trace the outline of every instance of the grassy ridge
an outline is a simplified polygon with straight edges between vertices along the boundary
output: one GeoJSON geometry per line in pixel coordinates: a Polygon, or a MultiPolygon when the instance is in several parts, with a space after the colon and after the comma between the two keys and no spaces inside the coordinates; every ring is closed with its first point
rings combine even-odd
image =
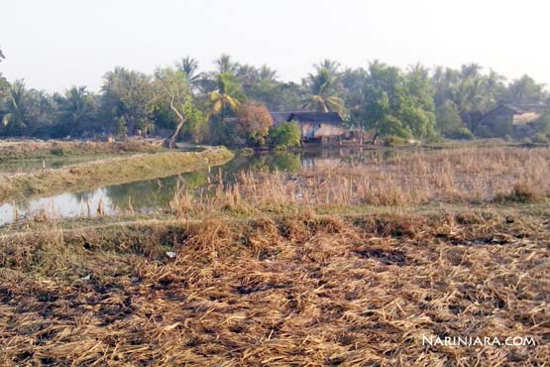
{"type": "Polygon", "coordinates": [[[162,141],[157,140],[129,139],[125,141],[118,142],[79,141],[79,140],[70,141],[50,140],[46,141],[36,140],[18,140],[10,141],[0,140],[0,163],[24,160],[58,159],[62,157],[67,157],[76,158],[144,153],[155,153],[168,150],[162,146],[162,141]]]}
{"type": "Polygon", "coordinates": [[[91,162],[70,167],[0,178],[0,202],[19,198],[79,190],[85,190],[103,186],[168,176],[191,171],[211,165],[218,165],[224,163],[233,157],[233,153],[222,147],[195,153],[171,152],[152,154],[143,154],[126,157],[91,162]]]}

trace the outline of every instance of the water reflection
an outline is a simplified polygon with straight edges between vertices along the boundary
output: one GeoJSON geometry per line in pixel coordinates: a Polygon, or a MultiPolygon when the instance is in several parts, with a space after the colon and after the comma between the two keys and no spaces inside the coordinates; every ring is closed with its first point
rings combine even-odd
{"type": "Polygon", "coordinates": [[[66,193],[52,197],[28,200],[16,203],[6,203],[0,206],[0,225],[14,222],[16,218],[22,219],[39,214],[44,214],[50,217],[65,217],[96,216],[100,212],[104,214],[117,214],[129,212],[150,213],[163,208],[167,208],[177,189],[182,187],[192,189],[206,186],[210,183],[217,183],[221,178],[226,185],[234,182],[236,175],[243,170],[276,170],[290,172],[295,172],[303,168],[310,169],[332,167],[342,164],[356,163],[368,160],[383,160],[395,156],[396,151],[364,151],[360,149],[345,148],[329,150],[318,149],[297,153],[284,152],[257,154],[252,156],[242,157],[237,157],[226,165],[175,176],[106,187],[87,192],[75,193],[66,193]]]}

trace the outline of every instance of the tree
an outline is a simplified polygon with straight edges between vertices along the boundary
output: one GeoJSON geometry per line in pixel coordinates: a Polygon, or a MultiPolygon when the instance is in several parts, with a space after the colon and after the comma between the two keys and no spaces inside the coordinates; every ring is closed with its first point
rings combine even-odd
{"type": "Polygon", "coordinates": [[[336,86],[336,77],[332,71],[325,67],[319,67],[316,74],[310,74],[304,82],[310,93],[306,98],[302,107],[322,112],[337,112],[344,116],[346,112],[344,105],[344,100],[335,94],[336,86]]]}
{"type": "Polygon", "coordinates": [[[193,86],[197,85],[200,80],[203,76],[200,72],[198,74],[199,64],[197,60],[189,56],[183,58],[178,62],[176,63],[176,67],[178,71],[180,71],[184,73],[189,84],[193,86]]]}
{"type": "Polygon", "coordinates": [[[217,73],[220,74],[231,74],[235,75],[237,72],[239,68],[239,64],[238,63],[233,61],[230,55],[224,54],[222,54],[219,58],[215,60],[215,64],[217,69],[217,73]]]}
{"type": "Polygon", "coordinates": [[[374,142],[379,136],[394,135],[403,138],[409,138],[414,137],[423,139],[432,137],[436,135],[435,126],[434,94],[428,70],[420,65],[413,66],[407,73],[403,73],[399,68],[389,66],[374,60],[366,71],[361,70],[349,71],[345,84],[354,88],[353,95],[349,97],[354,103],[353,118],[362,122],[365,127],[374,131],[374,142]],[[353,82],[352,75],[359,77],[360,84],[353,82]]]}
{"type": "Polygon", "coordinates": [[[85,131],[97,130],[97,113],[98,107],[97,98],[83,86],[79,87],[73,87],[66,91],[64,95],[54,94],[54,99],[57,109],[57,117],[56,130],[53,135],[59,137],[70,135],[80,135],[85,131]]]}
{"type": "MultiPolygon", "coordinates": [[[[9,86],[9,84],[8,82],[2,74],[1,72],[0,74],[0,98],[2,98],[5,94],[6,91],[9,86]]],[[[5,58],[5,57],[1,49],[0,50],[0,64],[5,58]]]]}
{"type": "Polygon", "coordinates": [[[514,81],[509,85],[505,93],[504,99],[507,103],[518,104],[542,104],[548,96],[544,89],[544,85],[536,83],[532,78],[527,75],[525,75],[514,81]]]}
{"type": "Polygon", "coordinates": [[[296,147],[301,144],[301,134],[300,129],[297,123],[293,122],[287,122],[279,124],[277,127],[271,129],[269,133],[269,140],[270,144],[276,148],[287,148],[296,147]]]}
{"type": "Polygon", "coordinates": [[[155,100],[161,103],[167,103],[170,109],[177,120],[177,125],[172,135],[166,139],[166,144],[169,148],[173,148],[176,140],[184,126],[196,112],[193,107],[192,96],[186,75],[183,71],[170,68],[165,68],[161,69],[157,69],[155,73],[155,100]]]}
{"type": "Polygon", "coordinates": [[[240,135],[246,138],[251,143],[255,145],[264,145],[266,142],[266,138],[273,124],[273,120],[265,105],[255,101],[248,101],[250,102],[243,103],[239,109],[238,114],[238,123],[240,135]]]}
{"type": "Polygon", "coordinates": [[[7,90],[1,112],[2,130],[2,135],[17,136],[36,136],[47,137],[51,132],[52,121],[55,121],[53,104],[50,96],[43,92],[33,89],[27,89],[23,80],[17,80],[11,84],[7,90]]]}
{"type": "Polygon", "coordinates": [[[220,73],[217,77],[217,89],[209,93],[209,99],[211,103],[211,116],[220,116],[221,123],[223,124],[227,110],[235,112],[238,110],[240,103],[245,99],[240,85],[232,74],[224,73],[220,73]]]}
{"type": "Polygon", "coordinates": [[[154,89],[149,76],[142,73],[125,69],[117,66],[114,71],[108,72],[104,77],[105,81],[102,87],[101,106],[103,117],[114,127],[120,117],[123,117],[127,125],[127,129],[130,134],[135,134],[139,132],[146,133],[153,130],[152,111],[154,95],[154,89]]]}
{"type": "Polygon", "coordinates": [[[461,119],[469,130],[474,131],[476,128],[475,124],[480,120],[482,116],[496,106],[501,99],[505,89],[503,77],[491,70],[487,75],[481,73],[482,67],[476,64],[471,64],[467,65],[463,65],[460,70],[456,70],[448,68],[437,67],[434,72],[432,78],[432,83],[435,92],[434,101],[437,109],[441,108],[447,101],[452,101],[459,114],[461,119]]]}
{"type": "Polygon", "coordinates": [[[437,127],[440,134],[448,138],[457,139],[470,139],[473,137],[471,132],[466,128],[453,101],[447,100],[443,105],[438,107],[437,112],[437,127]]]}

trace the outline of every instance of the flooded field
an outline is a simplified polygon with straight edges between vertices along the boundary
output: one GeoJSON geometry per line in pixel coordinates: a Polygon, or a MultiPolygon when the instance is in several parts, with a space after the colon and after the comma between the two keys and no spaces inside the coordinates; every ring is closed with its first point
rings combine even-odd
{"type": "MultiPolygon", "coordinates": [[[[520,199],[531,199],[545,194],[549,189],[546,178],[549,173],[550,150],[517,148],[440,150],[396,149],[362,150],[348,148],[340,149],[256,154],[251,156],[240,156],[221,166],[168,177],[103,187],[90,191],[72,193],[68,192],[53,196],[0,204],[0,226],[31,217],[65,218],[72,217],[125,214],[152,214],[169,211],[171,201],[185,193],[198,193],[202,196],[212,194],[221,187],[226,188],[235,183],[234,192],[228,194],[255,202],[301,204],[328,205],[334,204],[353,205],[417,205],[435,201],[448,202],[478,203],[518,194],[520,199]],[[265,172],[281,172],[276,176],[265,172]]],[[[196,197],[191,205],[195,207],[205,204],[196,202],[196,197]]]]}
{"type": "MultiPolygon", "coordinates": [[[[223,166],[169,177],[104,187],[92,191],[73,193],[69,192],[53,196],[0,204],[0,225],[11,223],[18,219],[39,215],[57,218],[88,216],[95,216],[99,213],[109,215],[131,212],[150,213],[166,208],[178,188],[194,189],[203,187],[220,182],[230,183],[234,181],[235,175],[242,171],[277,170],[287,172],[294,172],[303,168],[324,167],[332,167],[342,164],[348,164],[354,160],[362,160],[374,155],[392,156],[398,153],[392,151],[378,152],[348,149],[338,150],[317,150],[299,153],[258,154],[251,156],[237,158],[223,166]]],[[[43,161],[24,161],[0,165],[0,174],[10,174],[43,169],[43,161]]],[[[79,163],[72,160],[45,160],[45,168],[59,168],[79,163]]]]}

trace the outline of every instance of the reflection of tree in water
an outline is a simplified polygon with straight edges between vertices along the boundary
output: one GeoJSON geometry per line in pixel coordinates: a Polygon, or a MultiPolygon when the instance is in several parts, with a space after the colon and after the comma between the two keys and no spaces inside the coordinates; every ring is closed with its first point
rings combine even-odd
{"type": "Polygon", "coordinates": [[[169,203],[173,198],[177,188],[182,188],[193,189],[208,184],[208,172],[204,170],[175,176],[113,186],[106,188],[106,195],[111,201],[114,207],[124,210],[129,210],[131,208],[137,211],[142,211],[162,207],[167,207],[169,203]]]}
{"type": "Polygon", "coordinates": [[[76,198],[77,201],[82,202],[87,202],[88,200],[92,200],[96,192],[96,191],[92,192],[87,192],[75,193],[71,194],[76,198]]]}
{"type": "Polygon", "coordinates": [[[215,183],[219,182],[220,172],[223,181],[225,185],[231,184],[235,183],[237,175],[243,171],[272,171],[277,170],[281,171],[294,172],[301,168],[301,155],[297,153],[281,152],[274,153],[267,153],[244,157],[237,157],[225,165],[224,166],[212,168],[211,173],[211,182],[215,183]]]}

